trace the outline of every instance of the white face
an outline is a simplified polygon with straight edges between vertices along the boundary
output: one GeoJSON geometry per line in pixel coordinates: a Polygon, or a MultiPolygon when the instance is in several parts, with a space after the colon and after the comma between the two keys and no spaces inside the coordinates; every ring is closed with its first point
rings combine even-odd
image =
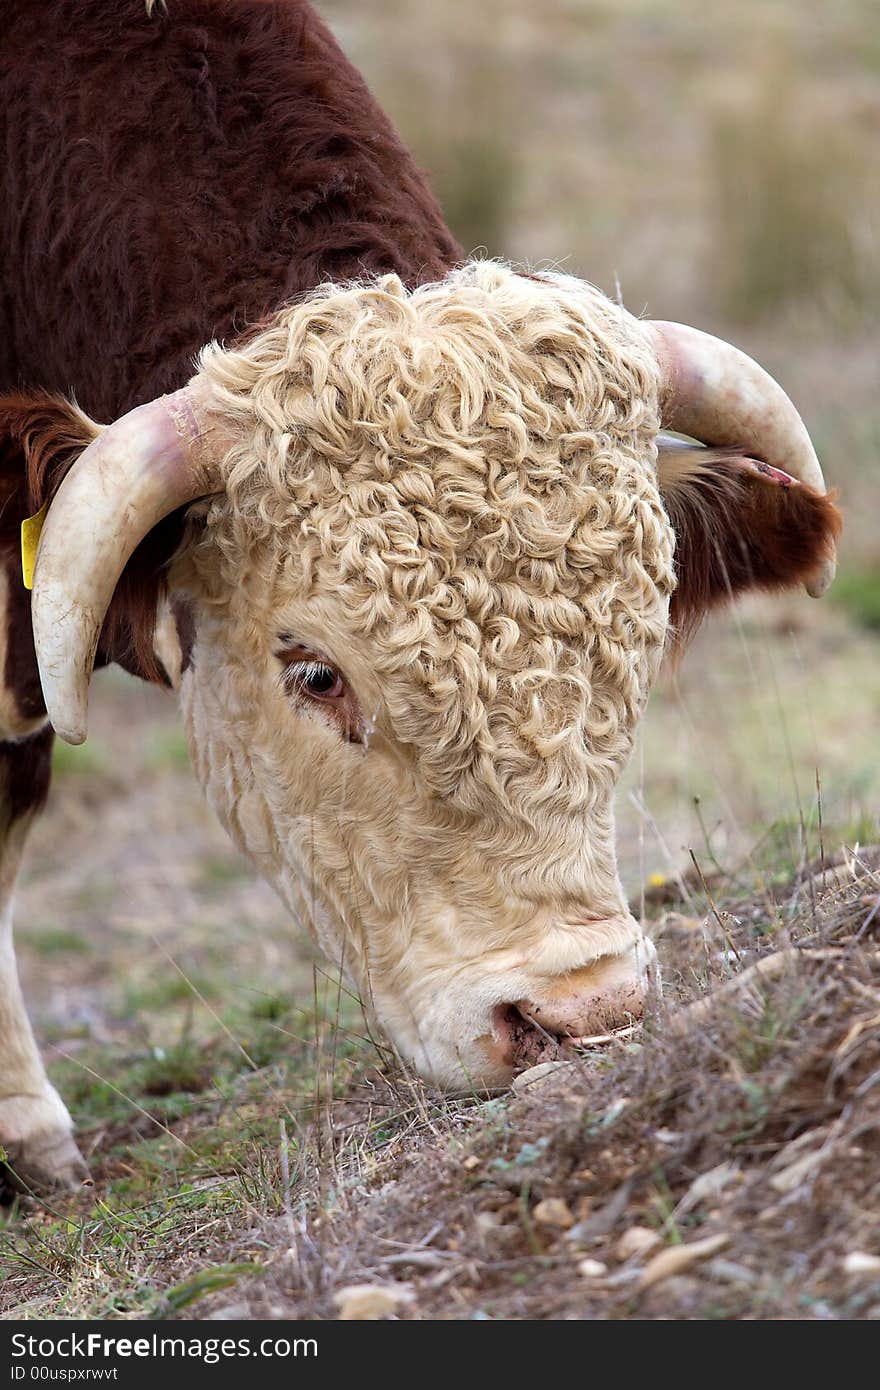
{"type": "Polygon", "coordinates": [[[196,770],[221,820],[332,959],[346,971],[403,1055],[423,1074],[449,1088],[502,1085],[518,1067],[554,1053],[560,1041],[625,1026],[640,1009],[649,955],[621,892],[614,855],[612,797],[663,648],[672,578],[672,537],[655,484],[656,371],[636,324],[587,287],[522,280],[498,266],[470,270],[468,280],[407,295],[403,288],[353,289],[292,309],[251,349],[213,355],[202,367],[236,443],[226,459],[226,495],[211,507],[203,537],[179,564],[176,579],[192,596],[196,640],[182,689],[196,770]],[[573,343],[604,332],[602,354],[573,352],[573,343]]]}
{"type": "Polygon", "coordinates": [[[503,1084],[519,1066],[552,1054],[551,1038],[597,1034],[625,1024],[640,1007],[639,981],[649,962],[616,880],[609,785],[584,798],[562,797],[534,823],[514,790],[478,812],[434,792],[420,773],[417,749],[397,737],[388,701],[353,643],[316,647],[316,624],[300,619],[308,641],[251,629],[231,645],[228,616],[201,620],[183,689],[195,766],[223,823],[332,960],[346,971],[399,1049],[420,1072],[447,1087],[503,1084]],[[549,1038],[519,1017],[535,1010],[549,1038]]]}
{"type": "Polygon", "coordinates": [[[634,679],[627,695],[605,688],[590,669],[591,649],[520,638],[502,660],[474,674],[474,688],[492,687],[495,699],[463,697],[464,672],[451,675],[406,646],[399,651],[360,633],[355,607],[335,583],[285,603],[256,567],[221,603],[196,604],[195,644],[182,686],[195,768],[221,821],[332,960],[344,969],[399,1049],[420,1072],[448,1088],[501,1085],[521,1066],[555,1054],[556,1039],[597,1034],[628,1024],[639,1011],[648,955],[620,889],[614,856],[612,794],[653,669],[650,655],[630,663],[634,679]]]}

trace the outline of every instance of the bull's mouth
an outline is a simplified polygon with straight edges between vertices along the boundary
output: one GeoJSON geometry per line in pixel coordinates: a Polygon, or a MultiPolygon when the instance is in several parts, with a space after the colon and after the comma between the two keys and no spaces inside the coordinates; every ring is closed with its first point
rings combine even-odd
{"type": "Polygon", "coordinates": [[[632,1014],[627,1023],[604,1031],[577,1035],[548,1029],[531,1014],[523,1001],[523,1005],[513,1004],[499,1005],[493,1013],[493,1040],[502,1053],[504,1063],[518,1072],[544,1062],[569,1059],[576,1049],[603,1045],[632,1036],[638,1023],[632,1014]]]}

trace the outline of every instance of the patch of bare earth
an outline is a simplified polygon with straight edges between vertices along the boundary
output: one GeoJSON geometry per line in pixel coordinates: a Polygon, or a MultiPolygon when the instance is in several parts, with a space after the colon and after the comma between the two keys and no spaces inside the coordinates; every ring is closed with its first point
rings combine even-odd
{"type": "Polygon", "coordinates": [[[879,850],[840,870],[802,881],[774,899],[744,899],[700,921],[669,912],[657,923],[669,997],[635,1041],[522,1077],[511,1096],[444,1111],[404,1078],[374,1073],[331,1112],[321,1133],[322,1160],[286,1212],[224,1243],[225,1257],[260,1254],[262,1273],[229,1294],[212,1294],[198,1304],[198,1315],[309,1318],[388,1315],[410,1318],[855,1318],[880,1316],[880,1213],[875,1202],[880,1164],[880,909],[879,850]],[[764,933],[770,912],[783,921],[770,940],[764,933]]]}
{"type": "Polygon", "coordinates": [[[434,1135],[429,1127],[374,1161],[343,1142],[337,1154],[335,1202],[303,1211],[279,1240],[286,1248],[241,1303],[252,1316],[334,1317],[349,1286],[379,1285],[392,1300],[383,1311],[406,1317],[573,1318],[844,1318],[880,1316],[880,1214],[876,1202],[880,1162],[880,887],[880,852],[863,858],[858,877],[828,875],[789,891],[773,908],[785,921],[771,941],[755,932],[767,923],[768,901],[747,899],[700,924],[673,914],[659,927],[670,1001],[646,1026],[639,1040],[521,1079],[513,1098],[488,1101],[434,1135]]]}

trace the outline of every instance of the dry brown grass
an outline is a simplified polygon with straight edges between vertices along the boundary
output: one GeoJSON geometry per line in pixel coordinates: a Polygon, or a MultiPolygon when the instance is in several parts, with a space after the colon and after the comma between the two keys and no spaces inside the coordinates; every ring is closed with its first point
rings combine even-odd
{"type": "Polygon", "coordinates": [[[669,1012],[653,1019],[636,1042],[559,1067],[512,1101],[491,1101],[453,1124],[411,1130],[399,1150],[368,1166],[356,1148],[342,1146],[336,1163],[341,1185],[337,1210],[304,1217],[299,1233],[312,1281],[282,1265],[240,1303],[254,1317],[282,1305],[289,1316],[334,1316],[334,1290],[359,1282],[404,1283],[401,1316],[455,1318],[785,1317],[830,1318],[880,1316],[880,1267],[855,1269],[847,1256],[880,1254],[880,1219],[875,1206],[880,1098],[880,884],[877,849],[837,888],[803,880],[775,898],[772,909],[785,922],[772,946],[760,934],[767,923],[767,900],[744,899],[720,920],[683,925],[679,916],[660,921],[660,947],[670,984],[669,1012]],[[655,1233],[649,1252],[627,1255],[621,1242],[634,1225],[655,1233]],[[757,974],[753,963],[772,961],[781,948],[781,968],[757,974]],[[561,1212],[571,1213],[568,1230],[546,1222],[561,1212]],[[697,996],[702,1007],[690,1015],[681,1005],[697,996]],[[581,1274],[585,1258],[604,1267],[581,1274]],[[691,1248],[707,1256],[687,1264],[691,1248]]]}
{"type": "MultiPolygon", "coordinates": [[[[236,1174],[215,1172],[166,1201],[65,1212],[64,1225],[42,1204],[26,1204],[8,1237],[2,1311],[30,1315],[177,1316],[321,1319],[337,1316],[339,1292],[353,1284],[379,1284],[398,1298],[397,1315],[410,1318],[849,1318],[880,1316],[880,1220],[875,1204],[880,1089],[880,847],[836,855],[840,868],[809,866],[782,890],[737,897],[721,874],[690,875],[688,894],[707,893],[708,912],[693,919],[671,889],[655,890],[650,907],[666,979],[666,999],[636,1040],[559,1065],[511,1098],[443,1104],[394,1066],[366,1072],[344,1098],[320,1108],[291,1173],[287,1132],[236,1174]],[[625,1249],[634,1227],[654,1241],[647,1250],[625,1249]],[[133,1270],[155,1293],[141,1301],[131,1286],[133,1270]]],[[[175,1126],[178,1144],[199,1133],[205,1113],[175,1126]]],[[[96,1160],[100,1193],[119,1164],[112,1156],[96,1160]]]]}

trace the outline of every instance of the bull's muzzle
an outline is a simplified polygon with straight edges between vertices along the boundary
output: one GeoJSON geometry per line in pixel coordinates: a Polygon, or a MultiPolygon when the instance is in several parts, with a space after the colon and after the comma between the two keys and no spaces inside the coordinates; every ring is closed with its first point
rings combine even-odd
{"type": "Polygon", "coordinates": [[[566,974],[539,982],[532,995],[499,1006],[494,1010],[491,1041],[487,1040],[492,1061],[517,1071],[543,1061],[560,1059],[579,1046],[597,1045],[629,1034],[642,1017],[650,994],[659,985],[655,950],[651,942],[641,938],[634,948],[622,954],[603,958],[566,974]]]}

